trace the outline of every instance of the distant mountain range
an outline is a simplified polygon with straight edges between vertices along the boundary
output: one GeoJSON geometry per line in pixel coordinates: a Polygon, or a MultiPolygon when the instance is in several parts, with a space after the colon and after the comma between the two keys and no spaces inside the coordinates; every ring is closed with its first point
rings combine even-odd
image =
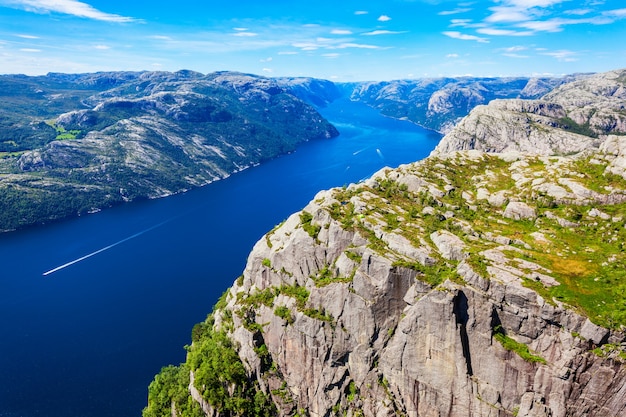
{"type": "Polygon", "coordinates": [[[91,211],[140,198],[161,197],[198,187],[292,150],[303,141],[336,136],[339,132],[315,110],[343,96],[378,109],[387,116],[409,120],[430,129],[445,132],[476,106],[497,98],[534,98],[549,92],[553,87],[584,75],[558,78],[449,78],[368,83],[340,83],[308,78],[285,78],[273,79],[231,72],[220,72],[206,75],[189,71],[174,72],[108,72],[89,74],[52,74],[36,77],[17,75],[0,75],[0,230],[4,231],[91,211]]]}
{"type": "Polygon", "coordinates": [[[300,98],[317,106],[323,106],[339,97],[348,97],[352,100],[362,102],[379,110],[384,115],[395,118],[408,120],[428,129],[446,133],[476,106],[486,104],[495,99],[536,99],[546,94],[556,87],[565,83],[588,77],[591,74],[576,74],[563,77],[506,77],[494,78],[476,77],[438,78],[376,82],[340,83],[335,84],[328,81],[305,78],[284,78],[276,80],[283,86],[289,89],[300,98]]]}
{"type": "Polygon", "coordinates": [[[206,184],[295,149],[298,143],[309,140],[334,137],[339,133],[313,108],[270,79],[242,74],[224,72],[205,75],[187,71],[174,73],[158,72],[127,72],[68,75],[52,74],[40,77],[0,76],[0,230],[7,230],[95,210],[135,199],[161,197],[206,184]]]}

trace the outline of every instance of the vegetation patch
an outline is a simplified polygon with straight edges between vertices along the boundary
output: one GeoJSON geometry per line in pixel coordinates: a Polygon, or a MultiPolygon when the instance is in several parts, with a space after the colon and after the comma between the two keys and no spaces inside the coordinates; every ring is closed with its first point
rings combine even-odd
{"type": "Polygon", "coordinates": [[[392,266],[398,268],[407,268],[418,272],[416,279],[427,283],[433,287],[435,287],[447,280],[458,283],[464,284],[464,282],[457,272],[456,267],[445,262],[438,262],[435,264],[430,266],[426,266],[418,262],[410,261],[401,260],[393,262],[392,266]]]}
{"type": "Polygon", "coordinates": [[[545,359],[538,355],[531,353],[527,345],[522,343],[518,342],[506,335],[502,327],[498,325],[493,330],[493,336],[506,350],[515,352],[519,356],[523,359],[529,362],[533,363],[537,363],[546,364],[547,362],[545,359]]]}
{"type": "Polygon", "coordinates": [[[564,117],[557,120],[557,122],[560,128],[574,133],[594,138],[598,138],[598,134],[594,130],[590,128],[590,126],[588,122],[582,125],[577,123],[569,117],[564,117]]]}
{"type": "Polygon", "coordinates": [[[626,362],[626,351],[619,344],[615,344],[607,343],[592,350],[593,353],[600,357],[615,357],[621,361],[626,362]]]}
{"type": "Polygon", "coordinates": [[[284,306],[279,306],[274,309],[274,313],[276,316],[281,318],[286,321],[287,324],[293,324],[295,320],[293,315],[291,311],[288,307],[284,306]]]}
{"type": "Polygon", "coordinates": [[[297,308],[301,311],[304,309],[305,305],[308,300],[310,293],[306,288],[298,285],[288,286],[284,285],[280,287],[280,293],[293,298],[296,300],[296,304],[297,308]]]}
{"type": "Polygon", "coordinates": [[[237,293],[237,302],[242,305],[257,308],[261,305],[264,305],[268,307],[272,306],[275,298],[281,291],[277,288],[272,287],[262,290],[257,290],[250,294],[246,294],[242,292],[237,293]]]}
{"type": "MultiPolygon", "coordinates": [[[[148,391],[148,405],[143,411],[143,417],[159,417],[172,415],[172,407],[176,408],[177,416],[186,417],[200,417],[205,416],[199,405],[190,396],[187,388],[190,382],[190,371],[194,372],[194,385],[206,401],[221,414],[235,416],[250,415],[268,417],[276,415],[277,411],[273,402],[261,390],[256,380],[248,376],[232,342],[224,332],[211,330],[205,333],[188,348],[187,362],[178,367],[170,366],[163,368],[150,385],[148,391]]],[[[262,346],[259,350],[262,354],[262,346]]]]}
{"type": "Polygon", "coordinates": [[[284,220],[269,231],[265,236],[266,242],[269,248],[272,248],[273,244],[271,242],[271,236],[279,229],[283,226],[286,221],[287,220],[284,220]]]}
{"type": "Polygon", "coordinates": [[[610,188],[626,189],[626,180],[619,175],[614,174],[610,172],[606,172],[607,164],[591,163],[591,157],[586,158],[578,159],[573,162],[573,166],[576,172],[581,174],[575,179],[587,188],[602,194],[608,194],[610,188]]]}
{"type": "Polygon", "coordinates": [[[312,223],[313,217],[311,213],[304,211],[300,215],[300,219],[302,227],[313,239],[317,240],[317,237],[321,229],[321,226],[312,223]]]}
{"type": "Polygon", "coordinates": [[[328,314],[322,309],[311,308],[307,308],[302,311],[304,315],[314,319],[326,322],[333,324],[334,320],[332,316],[328,314]]]}
{"type": "Polygon", "coordinates": [[[319,271],[316,276],[311,276],[317,287],[321,287],[326,286],[333,283],[345,283],[352,282],[354,276],[348,277],[339,277],[334,275],[331,271],[329,266],[327,265],[319,271]]]}

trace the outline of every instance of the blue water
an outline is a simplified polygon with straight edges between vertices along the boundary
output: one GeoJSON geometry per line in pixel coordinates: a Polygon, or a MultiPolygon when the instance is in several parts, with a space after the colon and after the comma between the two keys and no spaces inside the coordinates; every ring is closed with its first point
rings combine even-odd
{"type": "Polygon", "coordinates": [[[163,365],[184,362],[184,345],[189,343],[191,327],[205,318],[218,298],[242,272],[250,249],[263,234],[312,199],[319,190],[359,181],[385,166],[393,166],[425,158],[439,141],[440,135],[426,131],[410,123],[382,117],[376,111],[359,104],[340,101],[321,111],[340,130],[340,137],[306,143],[292,153],[191,192],[163,199],[133,203],[91,215],[0,236],[0,417],[100,417],[139,416],[146,402],[148,384],[163,365]]]}

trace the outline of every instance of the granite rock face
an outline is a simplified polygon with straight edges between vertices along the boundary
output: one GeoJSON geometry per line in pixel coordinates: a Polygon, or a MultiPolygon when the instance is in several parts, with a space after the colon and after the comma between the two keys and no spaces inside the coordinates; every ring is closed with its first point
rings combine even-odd
{"type": "MultiPolygon", "coordinates": [[[[553,417],[626,416],[626,309],[624,291],[626,195],[623,136],[611,134],[592,138],[577,134],[590,142],[562,155],[553,139],[543,152],[484,152],[479,149],[439,151],[422,161],[380,171],[365,182],[319,193],[310,203],[260,239],[251,252],[243,274],[225,294],[204,326],[227,337],[251,384],[271,402],[273,415],[304,415],[481,417],[530,416],[553,417]]],[[[192,406],[209,416],[234,415],[229,411],[207,402],[212,393],[192,377],[214,358],[201,356],[202,336],[189,347],[190,362],[180,369],[192,376],[187,395],[163,402],[162,415],[174,415],[190,397],[192,406]]],[[[514,114],[525,108],[533,118],[559,118],[568,111],[565,103],[514,102],[496,104],[514,114]]],[[[159,395],[152,393],[146,415],[151,416],[159,395]]],[[[225,392],[234,392],[234,386],[223,381],[225,392]]]]}
{"type": "MultiPolygon", "coordinates": [[[[242,278],[227,292],[224,305],[215,312],[215,329],[227,329],[251,378],[258,380],[278,407],[278,415],[293,415],[296,409],[313,416],[342,414],[372,416],[619,416],[626,413],[626,339],[623,326],[602,327],[592,321],[608,323],[578,307],[571,309],[555,295],[568,278],[578,275],[554,269],[546,250],[574,265],[585,259],[571,254],[582,247],[565,247],[548,233],[558,224],[552,212],[569,213],[570,207],[583,202],[573,194],[567,204],[549,210],[531,196],[540,185],[522,181],[507,188],[511,195],[525,198],[497,208],[478,198],[475,188],[465,190],[479,207],[473,207],[451,191],[439,197],[426,190],[455,186],[462,180],[449,172],[467,169],[479,187],[495,187],[472,165],[485,167],[496,175],[523,175],[535,179],[568,166],[568,178],[585,188],[574,169],[577,161],[560,159],[556,167],[546,157],[542,171],[531,157],[510,158],[465,151],[379,173],[365,183],[319,193],[312,202],[259,241],[252,250],[242,278]],[[272,362],[271,370],[264,369],[258,352],[261,345],[266,347],[272,362]],[[528,219],[535,222],[535,232],[521,235],[515,228],[528,219]],[[413,192],[401,185],[413,177],[422,178],[422,188],[413,192]],[[303,288],[308,294],[303,304],[289,293],[285,288],[303,288]],[[267,293],[274,295],[267,304],[247,302],[267,293]],[[426,214],[410,208],[430,207],[426,214]],[[280,308],[289,312],[287,317],[277,313],[280,308]],[[442,214],[448,211],[455,213],[447,218],[442,214]]],[[[567,234],[603,220],[591,212],[560,233],[567,234]]],[[[616,242],[607,254],[614,268],[626,261],[616,242]]],[[[604,208],[626,214],[622,203],[604,208]]],[[[612,218],[603,222],[611,228],[612,218]]],[[[623,226],[616,236],[624,235],[623,226]]]]}

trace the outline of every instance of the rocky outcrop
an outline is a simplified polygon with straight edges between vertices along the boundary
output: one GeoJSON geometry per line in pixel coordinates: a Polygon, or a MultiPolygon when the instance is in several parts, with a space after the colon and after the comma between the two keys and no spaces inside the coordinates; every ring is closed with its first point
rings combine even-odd
{"type": "MultiPolygon", "coordinates": [[[[243,274],[223,296],[206,322],[196,327],[187,362],[178,369],[177,381],[168,386],[152,383],[145,417],[161,415],[304,415],[481,417],[485,416],[592,417],[626,415],[626,314],[625,295],[626,185],[623,136],[610,135],[576,153],[567,155],[469,150],[439,152],[422,161],[379,172],[365,182],[319,193],[307,206],[260,239],[251,252],[243,274]],[[232,376],[210,372],[230,356],[225,369],[245,369],[245,379],[237,384],[232,376]],[[217,339],[228,354],[209,349],[217,339]],[[239,387],[257,387],[243,392],[239,387]]],[[[566,112],[567,105],[541,102],[502,102],[499,109],[525,109],[535,117],[553,118],[566,112]]]]}
{"type": "Polygon", "coordinates": [[[311,203],[261,239],[251,252],[243,275],[227,293],[215,313],[213,330],[226,331],[249,375],[276,404],[278,414],[334,415],[483,416],[616,416],[626,414],[626,317],[620,292],[598,278],[626,263],[621,247],[626,181],[608,183],[597,195],[612,196],[621,202],[605,204],[599,210],[613,213],[604,219],[591,210],[579,212],[587,197],[571,192],[558,203],[545,200],[545,184],[560,181],[583,189],[598,188],[594,178],[583,177],[587,166],[607,167],[616,155],[599,154],[592,159],[490,155],[474,151],[464,151],[378,173],[365,183],[319,193],[311,203]],[[601,266],[588,264],[595,256],[586,249],[606,239],[599,257],[608,261],[601,266]],[[503,207],[488,204],[489,195],[505,190],[511,201],[503,207]],[[606,308],[585,303],[586,291],[601,292],[606,308]],[[585,241],[571,241],[571,234],[585,234],[585,241]],[[515,183],[500,183],[498,178],[515,178],[515,183]],[[564,227],[557,219],[569,222],[564,227]]]}
{"type": "Polygon", "coordinates": [[[626,110],[625,106],[626,88],[626,70],[619,70],[588,77],[562,85],[538,100],[496,100],[484,106],[478,106],[447,135],[436,148],[435,153],[443,153],[465,149],[476,149],[488,152],[498,152],[517,151],[542,155],[576,153],[586,149],[597,149],[608,134],[626,134],[626,110]]]}
{"type": "MultiPolygon", "coordinates": [[[[626,317],[619,271],[626,263],[622,248],[626,210],[626,180],[608,171],[620,152],[614,139],[603,153],[540,157],[518,154],[489,154],[473,150],[446,154],[394,169],[384,169],[363,183],[319,193],[310,204],[263,237],[252,250],[242,277],[227,291],[207,325],[215,332],[226,332],[250,377],[276,406],[276,415],[301,415],[514,416],[619,416],[626,413],[626,317]],[[490,204],[491,195],[505,195],[505,203],[490,204]],[[558,198],[549,193],[558,186],[565,192],[558,198]]],[[[194,356],[201,339],[193,343],[189,355],[194,356]]],[[[155,411],[153,404],[146,409],[146,416],[155,411]]],[[[195,386],[203,397],[202,385],[195,386]]]]}

